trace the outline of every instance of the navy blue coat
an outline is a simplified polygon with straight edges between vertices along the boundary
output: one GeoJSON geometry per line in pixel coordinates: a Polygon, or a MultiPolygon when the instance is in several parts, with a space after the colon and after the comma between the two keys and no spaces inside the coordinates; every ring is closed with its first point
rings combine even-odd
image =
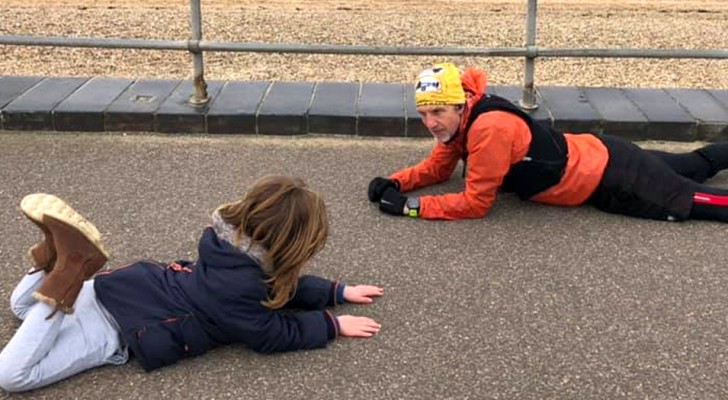
{"type": "Polygon", "coordinates": [[[336,303],[335,282],[313,276],[304,276],[299,279],[297,291],[283,310],[270,310],[260,303],[268,297],[268,287],[263,281],[267,275],[256,261],[227,242],[219,239],[211,227],[203,231],[199,244],[199,259],[195,262],[179,262],[167,265],[151,261],[140,261],[119,269],[97,275],[94,285],[98,299],[119,324],[123,338],[133,354],[147,371],[172,364],[183,358],[196,356],[218,346],[241,342],[257,352],[266,353],[325,347],[328,341],[336,337],[336,328],[333,316],[323,309],[336,303]],[[290,308],[307,311],[293,312],[290,308]]]}

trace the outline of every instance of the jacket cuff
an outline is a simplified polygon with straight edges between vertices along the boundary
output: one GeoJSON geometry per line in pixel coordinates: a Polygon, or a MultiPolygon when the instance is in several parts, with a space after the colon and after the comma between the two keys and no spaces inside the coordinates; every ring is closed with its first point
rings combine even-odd
{"type": "Polygon", "coordinates": [[[340,304],[344,304],[346,301],[344,297],[344,293],[345,283],[339,279],[332,283],[330,295],[328,302],[328,306],[335,306],[340,304]]]}
{"type": "Polygon", "coordinates": [[[336,304],[343,304],[347,301],[344,297],[344,290],[346,286],[347,285],[343,282],[339,281],[336,286],[335,297],[336,304]]]}
{"type": "Polygon", "coordinates": [[[327,322],[327,336],[328,340],[333,340],[339,336],[340,330],[339,323],[337,317],[333,315],[330,311],[324,309],[325,318],[327,322]]]}

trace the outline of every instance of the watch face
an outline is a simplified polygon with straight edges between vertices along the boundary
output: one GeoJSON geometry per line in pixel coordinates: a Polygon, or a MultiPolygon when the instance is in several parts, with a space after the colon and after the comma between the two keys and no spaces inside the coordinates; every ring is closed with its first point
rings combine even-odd
{"type": "Polygon", "coordinates": [[[412,209],[419,209],[420,204],[419,203],[419,197],[409,197],[407,201],[407,208],[412,209]]]}

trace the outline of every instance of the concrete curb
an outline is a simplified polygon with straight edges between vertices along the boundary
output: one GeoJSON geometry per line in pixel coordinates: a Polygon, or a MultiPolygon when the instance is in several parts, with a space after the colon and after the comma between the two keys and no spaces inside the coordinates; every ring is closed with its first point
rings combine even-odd
{"type": "MultiPolygon", "coordinates": [[[[146,132],[272,135],[337,134],[356,136],[410,137],[429,137],[415,110],[411,87],[407,84],[325,82],[211,81],[207,85],[212,101],[204,106],[192,106],[186,102],[195,90],[189,80],[137,80],[110,78],[0,76],[0,129],[7,130],[69,131],[142,131],[146,132]]],[[[568,132],[608,133],[635,140],[710,141],[728,140],[728,90],[698,89],[651,89],[542,86],[538,88],[539,108],[532,113],[533,117],[568,132]]],[[[520,98],[521,88],[514,86],[494,86],[488,91],[515,101],[520,98]]]]}

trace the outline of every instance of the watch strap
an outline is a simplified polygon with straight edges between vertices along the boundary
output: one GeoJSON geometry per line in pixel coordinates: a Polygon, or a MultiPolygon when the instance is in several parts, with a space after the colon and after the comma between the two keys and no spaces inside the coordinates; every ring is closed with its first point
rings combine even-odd
{"type": "Polygon", "coordinates": [[[409,197],[407,200],[406,204],[407,210],[407,216],[414,218],[418,218],[419,216],[419,210],[420,206],[419,201],[419,197],[409,197]]]}

